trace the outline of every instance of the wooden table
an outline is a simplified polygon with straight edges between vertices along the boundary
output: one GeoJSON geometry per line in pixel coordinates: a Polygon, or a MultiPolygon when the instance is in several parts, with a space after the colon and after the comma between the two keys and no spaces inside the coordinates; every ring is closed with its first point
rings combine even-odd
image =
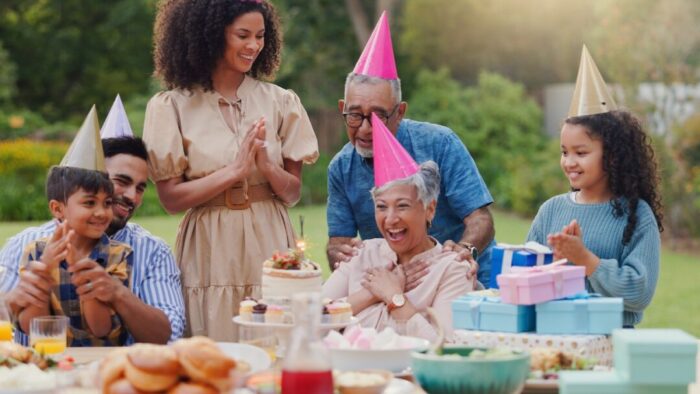
{"type": "MultiPolygon", "coordinates": [[[[75,360],[75,364],[88,364],[101,359],[114,348],[104,347],[83,347],[79,348],[68,348],[65,354],[72,356],[75,360]]],[[[691,394],[700,394],[700,352],[699,350],[696,365],[697,370],[696,379],[696,383],[690,385],[688,393],[691,394]]],[[[540,389],[536,387],[530,387],[526,386],[522,392],[524,394],[532,394],[557,393],[559,389],[540,389]]],[[[700,339],[698,345],[700,350],[700,339]]]]}
{"type": "Polygon", "coordinates": [[[101,359],[112,350],[114,350],[114,347],[69,347],[66,351],[66,355],[73,357],[76,365],[88,364],[92,362],[97,361],[101,359]]]}

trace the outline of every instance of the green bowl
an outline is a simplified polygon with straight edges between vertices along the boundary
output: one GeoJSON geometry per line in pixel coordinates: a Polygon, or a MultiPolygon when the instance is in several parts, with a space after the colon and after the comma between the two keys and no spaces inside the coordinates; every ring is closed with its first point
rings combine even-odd
{"type": "Polygon", "coordinates": [[[412,366],[414,377],[423,389],[431,394],[511,394],[520,390],[523,386],[528,376],[530,368],[529,354],[524,352],[517,352],[513,355],[490,359],[471,359],[467,357],[472,351],[479,348],[467,347],[444,347],[443,355],[429,354],[422,352],[412,352],[412,366]],[[448,356],[444,355],[457,355],[462,357],[448,356]]]}

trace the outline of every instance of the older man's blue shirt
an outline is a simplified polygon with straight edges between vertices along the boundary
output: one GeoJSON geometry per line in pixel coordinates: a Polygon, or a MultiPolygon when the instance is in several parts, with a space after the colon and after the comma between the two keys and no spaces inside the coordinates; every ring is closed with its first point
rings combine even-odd
{"type": "MultiPolygon", "coordinates": [[[[401,144],[419,164],[432,159],[438,164],[441,177],[441,188],[434,220],[429,234],[443,243],[447,240],[459,241],[464,233],[463,219],[478,208],[491,204],[493,200],[469,152],[453,131],[446,127],[434,124],[404,119],[400,124],[396,137],[401,144]]],[[[381,234],[376,225],[374,214],[374,205],[369,191],[374,185],[372,161],[362,158],[355,150],[351,143],[347,143],[336,155],[330,163],[328,173],[328,193],[327,218],[330,237],[355,237],[359,231],[361,239],[381,238],[381,234]]],[[[490,270],[490,254],[493,243],[479,255],[479,280],[483,283],[487,283],[490,270]]]]}

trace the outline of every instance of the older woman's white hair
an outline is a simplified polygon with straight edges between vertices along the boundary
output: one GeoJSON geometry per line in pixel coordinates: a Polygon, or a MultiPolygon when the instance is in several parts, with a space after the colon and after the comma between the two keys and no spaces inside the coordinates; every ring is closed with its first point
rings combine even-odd
{"type": "Polygon", "coordinates": [[[380,187],[375,187],[370,191],[373,199],[376,200],[377,196],[381,194],[385,191],[397,185],[415,185],[419,197],[425,208],[433,201],[437,200],[439,195],[441,179],[438,166],[434,161],[427,161],[421,164],[418,172],[408,177],[388,182],[380,187]]]}

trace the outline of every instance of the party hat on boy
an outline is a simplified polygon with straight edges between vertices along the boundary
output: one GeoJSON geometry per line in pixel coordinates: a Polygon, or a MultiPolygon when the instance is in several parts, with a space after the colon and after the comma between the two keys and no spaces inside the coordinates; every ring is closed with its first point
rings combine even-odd
{"type": "Polygon", "coordinates": [[[117,95],[111,108],[107,116],[100,132],[101,138],[133,137],[133,133],[128,120],[123,104],[119,95],[117,95]]]}
{"type": "Polygon", "coordinates": [[[374,176],[375,186],[380,187],[388,182],[399,179],[403,179],[416,173],[419,171],[419,166],[388,129],[382,121],[373,112],[371,118],[373,138],[373,150],[374,176]]]}
{"type": "Polygon", "coordinates": [[[104,156],[99,131],[100,129],[95,106],[93,105],[77,134],[59,165],[62,167],[75,167],[90,170],[106,171],[104,160],[104,156]]]}
{"type": "Polygon", "coordinates": [[[610,92],[586,46],[584,44],[583,48],[573,97],[567,117],[590,115],[608,112],[618,108],[610,92]]]}
{"type": "Polygon", "coordinates": [[[393,80],[398,78],[388,20],[386,14],[385,10],[381,15],[353,71],[356,74],[364,75],[386,79],[393,80]]]}

